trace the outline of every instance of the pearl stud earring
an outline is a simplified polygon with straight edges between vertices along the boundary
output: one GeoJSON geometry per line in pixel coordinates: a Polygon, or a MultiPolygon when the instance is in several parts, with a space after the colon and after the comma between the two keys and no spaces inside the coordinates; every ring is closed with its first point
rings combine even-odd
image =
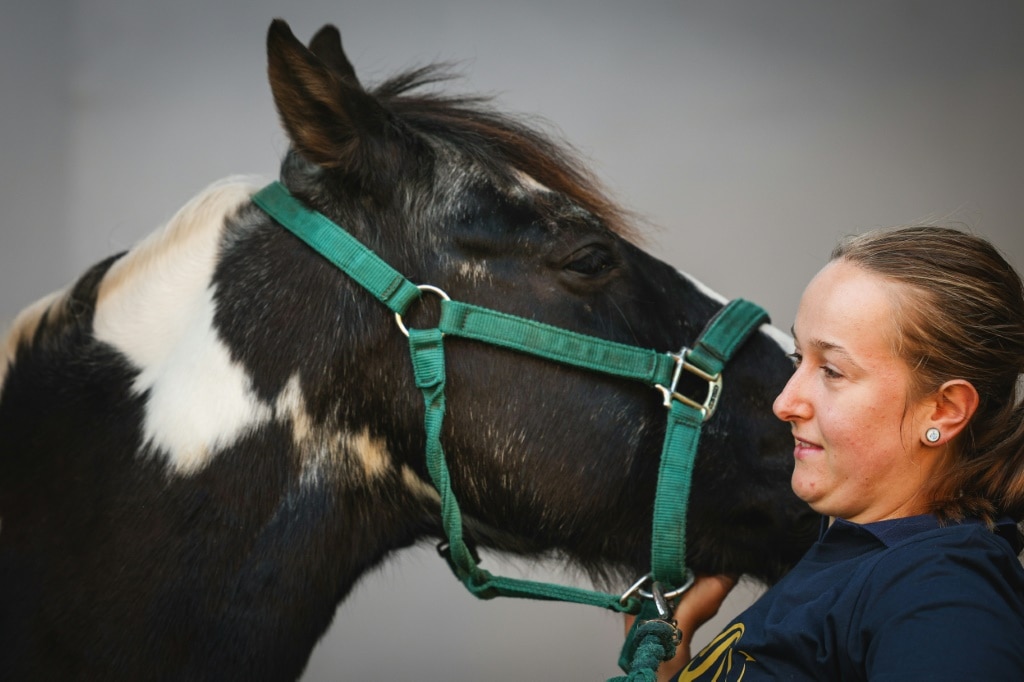
{"type": "Polygon", "coordinates": [[[940,431],[937,428],[933,427],[926,430],[925,436],[926,440],[930,443],[934,443],[938,442],[941,437],[940,431]]]}

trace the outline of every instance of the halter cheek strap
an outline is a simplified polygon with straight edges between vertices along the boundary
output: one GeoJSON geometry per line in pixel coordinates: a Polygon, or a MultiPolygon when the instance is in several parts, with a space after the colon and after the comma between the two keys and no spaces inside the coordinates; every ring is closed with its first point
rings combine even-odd
{"type": "MultiPolygon", "coordinates": [[[[678,354],[659,352],[588,336],[521,317],[450,299],[436,287],[411,283],[342,228],[295,199],[282,184],[274,182],[252,197],[255,204],[360,284],[395,313],[401,330],[408,335],[415,381],[425,400],[426,466],[441,499],[441,520],[447,539],[440,548],[458,579],[479,598],[504,596],[563,601],[594,605],[620,612],[639,613],[637,627],[652,619],[668,620],[671,615],[669,601],[692,585],[693,575],[686,567],[686,520],[693,467],[701,427],[715,412],[722,390],[722,370],[729,359],[759,325],[768,321],[764,309],[740,298],[729,303],[712,319],[692,349],[683,348],[678,354]],[[475,340],[601,373],[642,382],[661,392],[668,414],[654,508],[651,571],[621,595],[533,581],[496,576],[481,568],[464,539],[461,514],[452,484],[440,437],[445,411],[446,370],[443,338],[448,335],[475,340]],[[407,330],[401,318],[425,290],[441,296],[441,316],[436,328],[407,330]],[[685,371],[707,382],[708,391],[702,401],[678,393],[678,382],[685,371]]],[[[637,648],[632,635],[627,639],[624,654],[637,648]]]]}

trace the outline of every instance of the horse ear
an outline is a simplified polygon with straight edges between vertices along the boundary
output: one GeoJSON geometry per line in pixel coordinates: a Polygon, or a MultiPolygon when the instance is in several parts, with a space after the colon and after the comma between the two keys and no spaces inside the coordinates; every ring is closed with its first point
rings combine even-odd
{"type": "Polygon", "coordinates": [[[314,36],[309,45],[310,51],[337,74],[344,78],[349,79],[353,84],[360,85],[352,65],[343,51],[340,32],[335,26],[328,24],[322,27],[314,36]]]}
{"type": "Polygon", "coordinates": [[[341,49],[340,36],[333,27],[324,27],[312,43],[316,53],[307,49],[294,35],[286,22],[278,19],[271,24],[267,37],[268,73],[273,97],[283,125],[295,149],[309,161],[328,168],[339,168],[354,171],[373,163],[372,154],[384,138],[390,116],[386,110],[359,85],[351,65],[341,49]]]}

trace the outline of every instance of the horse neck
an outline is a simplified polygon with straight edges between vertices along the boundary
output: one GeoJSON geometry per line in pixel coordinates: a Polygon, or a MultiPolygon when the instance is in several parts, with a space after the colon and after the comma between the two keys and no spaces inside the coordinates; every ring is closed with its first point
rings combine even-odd
{"type": "MultiPolygon", "coordinates": [[[[278,452],[293,472],[292,480],[282,482],[282,501],[315,489],[329,489],[348,515],[359,516],[365,507],[384,519],[378,499],[368,499],[364,491],[378,489],[384,498],[408,497],[406,508],[433,504],[436,494],[405,467],[396,464],[386,442],[369,428],[366,415],[349,411],[339,417],[336,403],[366,401],[365,395],[342,394],[349,384],[364,383],[347,376],[338,381],[329,365],[337,355],[346,355],[341,336],[328,338],[315,330],[303,335],[303,323],[316,321],[289,292],[313,300],[315,285],[294,281],[293,269],[307,270],[276,253],[266,254],[268,241],[297,244],[248,202],[256,187],[240,180],[229,180],[213,185],[182,208],[169,224],[112,265],[100,284],[93,327],[96,338],[119,350],[138,371],[131,390],[145,400],[142,440],[148,450],[163,458],[170,473],[184,477],[199,475],[225,454],[241,449],[261,458],[267,449],[278,452]],[[227,258],[249,262],[262,257],[282,271],[263,273],[264,289],[227,258]],[[264,309],[279,309],[278,323],[266,323],[256,313],[264,309]],[[253,246],[246,240],[257,232],[271,235],[253,246]],[[319,375],[327,376],[319,383],[308,379],[319,375]],[[312,337],[322,338],[318,348],[312,337]],[[279,433],[279,443],[269,443],[279,433]]],[[[378,527],[372,538],[350,535],[346,550],[358,557],[364,544],[370,557],[388,548],[375,546],[388,534],[378,527]]],[[[396,530],[400,544],[409,542],[404,531],[396,530]]],[[[363,351],[357,365],[370,365],[363,351]]],[[[325,298],[334,306],[332,291],[325,298]]],[[[360,518],[359,527],[372,526],[360,518]]]]}
{"type": "MultiPolygon", "coordinates": [[[[243,233],[268,227],[268,219],[247,204],[252,187],[234,182],[213,187],[192,201],[163,229],[126,254],[97,266],[71,289],[54,295],[24,314],[8,345],[17,361],[7,374],[0,412],[0,442],[5,443],[5,458],[20,458],[0,490],[7,538],[44,536],[33,524],[51,523],[69,529],[49,546],[25,546],[26,554],[90,552],[39,578],[55,600],[84,585],[83,619],[128,611],[127,602],[150,602],[174,584],[189,584],[167,621],[207,623],[222,617],[208,606],[241,594],[237,609],[263,612],[274,601],[292,604],[297,651],[312,645],[358,577],[396,548],[411,544],[429,527],[428,512],[436,504],[431,488],[397,460],[363,408],[360,419],[323,417],[333,406],[312,402],[319,389],[306,383],[318,370],[306,362],[304,372],[287,365],[281,380],[268,381],[244,346],[257,330],[234,321],[227,300],[236,295],[214,275],[243,233]],[[29,493],[27,486],[55,474],[67,478],[59,485],[29,493]],[[108,526],[82,525],[101,508],[108,526]]],[[[270,633],[281,633],[283,615],[255,620],[237,612],[230,617],[252,624],[235,638],[249,653],[271,647],[270,633]]],[[[275,343],[277,347],[252,352],[272,354],[282,349],[302,361],[304,340],[283,324],[248,344],[275,343]]],[[[356,405],[365,399],[343,394],[338,400],[356,405]]],[[[39,606],[28,604],[25,619],[39,606]]],[[[0,473],[9,468],[0,457],[0,473]]]]}

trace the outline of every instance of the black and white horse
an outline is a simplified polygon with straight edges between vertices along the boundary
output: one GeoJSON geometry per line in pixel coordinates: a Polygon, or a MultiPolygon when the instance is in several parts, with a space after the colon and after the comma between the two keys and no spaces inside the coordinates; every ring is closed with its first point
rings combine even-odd
{"type": "MultiPolygon", "coordinates": [[[[72,285],[23,311],[8,336],[0,373],[0,680],[294,679],[358,577],[396,550],[440,535],[438,496],[425,470],[423,412],[403,338],[389,311],[252,204],[253,185],[225,180],[192,199],[166,226],[131,250],[98,263],[72,285]]],[[[267,38],[272,95],[293,146],[282,163],[281,180],[297,198],[344,227],[414,282],[435,284],[460,299],[614,341],[669,351],[691,342],[723,303],[706,288],[631,244],[626,218],[562,146],[478,99],[436,94],[437,69],[419,69],[365,90],[343,54],[337,30],[325,26],[306,49],[282,22],[274,22],[267,38]]],[[[472,542],[529,557],[555,553],[607,582],[648,571],[652,505],[665,418],[660,395],[638,385],[455,338],[448,343],[449,384],[444,443],[472,542]]],[[[688,561],[696,571],[744,573],[772,582],[794,563],[808,543],[814,520],[789,490],[791,435],[769,409],[790,371],[783,340],[766,327],[747,342],[729,366],[727,396],[702,436],[690,507],[688,561]]]]}

